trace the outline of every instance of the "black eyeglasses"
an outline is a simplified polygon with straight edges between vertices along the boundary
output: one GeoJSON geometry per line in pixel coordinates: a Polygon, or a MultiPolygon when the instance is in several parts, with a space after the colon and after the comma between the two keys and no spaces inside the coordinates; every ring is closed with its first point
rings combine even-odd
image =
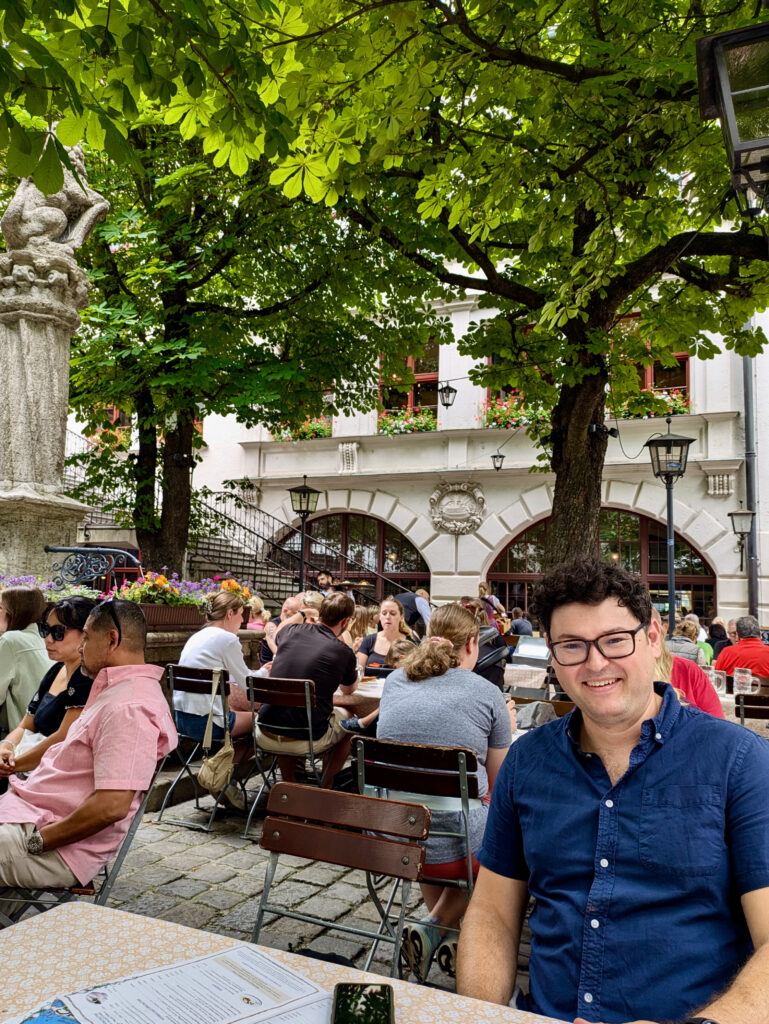
{"type": "Polygon", "coordinates": [[[74,627],[68,627],[62,624],[50,625],[46,623],[38,623],[38,631],[41,638],[45,639],[50,635],[55,642],[62,642],[67,631],[74,627]]]}
{"type": "Polygon", "coordinates": [[[611,659],[620,659],[632,655],[635,651],[637,633],[646,626],[642,623],[634,630],[612,631],[593,640],[572,639],[550,643],[549,647],[556,662],[563,666],[574,666],[585,663],[588,659],[591,645],[595,647],[604,658],[611,659]]]}
{"type": "Polygon", "coordinates": [[[117,646],[119,646],[122,640],[122,633],[120,624],[115,607],[115,599],[110,597],[101,602],[97,607],[98,608],[107,607],[115,627],[118,633],[118,637],[117,646]]]}

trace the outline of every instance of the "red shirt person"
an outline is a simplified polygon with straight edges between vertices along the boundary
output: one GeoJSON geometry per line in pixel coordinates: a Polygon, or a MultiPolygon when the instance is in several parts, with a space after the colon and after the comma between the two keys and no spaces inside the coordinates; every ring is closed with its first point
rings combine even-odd
{"type": "Polygon", "coordinates": [[[760,629],[758,620],[753,616],[748,615],[736,619],[736,629],[738,637],[738,642],[732,646],[722,649],[714,665],[716,670],[732,674],[736,667],[750,669],[754,675],[769,677],[769,647],[763,644],[760,637],[760,629]]]}

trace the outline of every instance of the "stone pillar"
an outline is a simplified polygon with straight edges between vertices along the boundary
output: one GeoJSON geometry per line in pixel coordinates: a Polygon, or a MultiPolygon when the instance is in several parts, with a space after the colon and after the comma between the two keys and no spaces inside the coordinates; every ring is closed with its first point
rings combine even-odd
{"type": "Polygon", "coordinates": [[[0,404],[0,570],[16,574],[49,574],[53,558],[43,551],[46,544],[65,546],[76,542],[76,528],[88,507],[62,494],[67,414],[70,340],[80,323],[78,311],[88,303],[89,282],[73,255],[110,208],[107,201],[88,187],[80,148],[69,151],[78,178],[66,169],[61,191],[45,197],[29,178],[23,180],[0,224],[8,251],[0,256],[0,380],[3,389],[0,404]]]}

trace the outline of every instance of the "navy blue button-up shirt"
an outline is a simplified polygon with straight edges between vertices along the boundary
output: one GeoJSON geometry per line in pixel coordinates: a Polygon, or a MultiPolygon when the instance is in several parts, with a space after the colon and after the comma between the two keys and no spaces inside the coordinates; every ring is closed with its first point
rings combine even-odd
{"type": "Polygon", "coordinates": [[[580,750],[580,711],[534,730],[512,746],[496,780],[480,860],[485,867],[501,875],[526,881],[537,902],[531,920],[530,994],[522,1008],[571,1022],[577,1016],[610,1024],[636,1019],[681,1020],[725,987],[753,950],[740,902],[740,895],[769,885],[769,743],[752,732],[679,703],[671,686],[654,684],[664,699],[658,716],[645,722],[625,775],[613,786],[599,757],[580,750]]]}

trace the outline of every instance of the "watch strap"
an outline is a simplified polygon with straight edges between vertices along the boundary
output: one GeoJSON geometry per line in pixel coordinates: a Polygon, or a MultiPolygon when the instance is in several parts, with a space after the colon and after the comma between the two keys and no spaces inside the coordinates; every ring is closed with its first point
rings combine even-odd
{"type": "Polygon", "coordinates": [[[720,1024],[712,1018],[703,1016],[697,1016],[695,1017],[690,1017],[681,1022],[681,1024],[720,1024]]]}

